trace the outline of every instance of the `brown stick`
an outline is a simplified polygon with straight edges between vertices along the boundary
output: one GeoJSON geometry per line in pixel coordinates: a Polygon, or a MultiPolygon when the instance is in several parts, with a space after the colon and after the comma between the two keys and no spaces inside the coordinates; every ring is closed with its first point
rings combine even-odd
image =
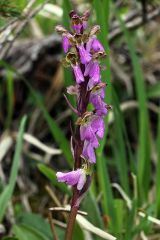
{"type": "Polygon", "coordinates": [[[52,220],[52,214],[49,210],[48,215],[48,217],[50,225],[52,232],[53,236],[53,240],[59,240],[56,233],[53,221],[52,220]]]}

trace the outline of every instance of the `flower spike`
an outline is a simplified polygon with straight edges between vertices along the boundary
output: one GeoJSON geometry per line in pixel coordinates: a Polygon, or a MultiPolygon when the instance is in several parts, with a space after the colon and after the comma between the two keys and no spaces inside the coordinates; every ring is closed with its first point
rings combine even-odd
{"type": "Polygon", "coordinates": [[[70,220],[67,227],[66,236],[66,240],[71,239],[70,231],[73,230],[73,215],[74,217],[74,221],[80,204],[84,196],[90,185],[92,177],[91,171],[92,165],[96,163],[96,155],[95,151],[99,146],[99,140],[104,137],[105,127],[104,118],[111,107],[105,103],[105,91],[106,83],[103,82],[101,76],[101,61],[106,55],[104,48],[96,36],[100,30],[100,26],[96,25],[91,28],[91,30],[87,31],[88,25],[88,19],[90,15],[90,11],[86,11],[81,17],[74,10],[70,12],[71,26],[71,32],[68,31],[60,25],[56,27],[56,31],[62,35],[62,43],[63,49],[67,56],[62,61],[65,67],[70,66],[74,77],[74,84],[67,87],[67,94],[74,95],[75,101],[75,106],[69,102],[69,98],[64,95],[65,98],[68,105],[76,115],[77,119],[75,122],[75,128],[71,126],[71,150],[74,161],[74,170],[66,173],[58,172],[56,175],[59,182],[63,182],[73,187],[73,196],[71,206],[70,220]],[[94,110],[89,111],[89,103],[94,110]]]}

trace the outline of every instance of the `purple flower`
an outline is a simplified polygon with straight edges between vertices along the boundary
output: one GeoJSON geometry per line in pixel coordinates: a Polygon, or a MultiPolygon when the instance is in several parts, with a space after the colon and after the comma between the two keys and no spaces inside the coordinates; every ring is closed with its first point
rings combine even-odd
{"type": "Polygon", "coordinates": [[[89,40],[86,45],[86,50],[89,52],[91,52],[92,42],[93,42],[93,38],[91,38],[93,37],[89,38],[89,40]]]}
{"type": "Polygon", "coordinates": [[[96,112],[96,113],[98,116],[102,116],[106,115],[108,111],[107,106],[105,102],[103,102],[102,98],[100,96],[96,96],[98,97],[94,100],[94,105],[96,112]]]}
{"type": "Polygon", "coordinates": [[[82,169],[76,169],[78,170],[67,172],[68,173],[57,172],[56,175],[59,182],[64,182],[69,185],[73,186],[77,184],[77,189],[80,190],[82,189],[86,181],[86,174],[84,170],[82,169]]]}
{"type": "Polygon", "coordinates": [[[95,84],[96,83],[100,80],[100,67],[98,61],[91,61],[86,65],[85,69],[84,76],[88,76],[88,74],[91,79],[92,77],[92,82],[93,80],[95,84]]]}
{"type": "Polygon", "coordinates": [[[82,141],[86,140],[90,142],[91,142],[92,146],[96,148],[99,146],[98,139],[97,141],[96,135],[92,128],[91,123],[93,122],[89,121],[87,122],[89,123],[86,123],[80,126],[80,133],[81,139],[82,141]]]}
{"type": "Polygon", "coordinates": [[[90,11],[87,10],[83,15],[82,19],[83,29],[84,30],[86,30],[88,25],[88,19],[90,15],[90,11]]]}
{"type": "Polygon", "coordinates": [[[65,32],[62,36],[62,45],[65,53],[67,53],[69,49],[71,46],[69,39],[68,34],[65,34],[65,32]]]}
{"type": "Polygon", "coordinates": [[[91,55],[90,54],[85,48],[83,44],[82,44],[78,46],[78,48],[80,56],[81,63],[84,64],[88,63],[91,59],[91,55]]]}
{"type": "Polygon", "coordinates": [[[95,50],[93,51],[98,52],[100,51],[104,52],[104,49],[102,45],[96,37],[94,34],[91,38],[90,36],[90,38],[86,45],[86,49],[89,53],[91,50],[95,50]]]}
{"type": "Polygon", "coordinates": [[[99,116],[94,115],[92,119],[91,125],[92,129],[96,134],[99,138],[103,138],[105,129],[105,126],[103,118],[99,116]]]}
{"type": "Polygon", "coordinates": [[[96,162],[96,158],[95,153],[93,146],[90,142],[86,141],[84,141],[83,152],[82,153],[83,157],[89,161],[91,163],[95,163],[96,162]]]}
{"type": "Polygon", "coordinates": [[[72,65],[72,66],[76,80],[77,84],[81,84],[79,83],[84,82],[84,77],[80,67],[77,63],[76,65],[72,65]]]}
{"type": "Polygon", "coordinates": [[[92,49],[96,52],[100,51],[104,52],[104,49],[102,45],[96,37],[93,39],[92,45],[92,49]]]}
{"type": "Polygon", "coordinates": [[[86,30],[88,25],[87,21],[83,21],[82,26],[83,26],[83,30],[86,30]]]}
{"type": "Polygon", "coordinates": [[[72,27],[75,31],[75,32],[79,34],[81,30],[82,26],[82,24],[80,23],[76,24],[73,24],[72,27]]]}
{"type": "Polygon", "coordinates": [[[71,141],[71,150],[73,158],[75,161],[75,170],[66,173],[58,172],[56,175],[59,182],[64,182],[69,185],[74,187],[80,191],[77,196],[73,195],[71,211],[72,212],[74,206],[79,207],[84,194],[87,191],[91,181],[92,164],[96,163],[96,155],[95,151],[99,146],[99,140],[104,137],[105,127],[104,117],[107,113],[110,107],[104,102],[105,98],[105,88],[106,84],[101,81],[101,72],[102,68],[100,64],[102,59],[106,56],[104,48],[97,38],[97,34],[100,30],[100,26],[96,25],[89,30],[85,31],[87,28],[90,11],[86,11],[83,15],[79,16],[73,9],[70,13],[72,33],[61,26],[59,26],[55,29],[62,35],[62,41],[64,52],[67,53],[62,62],[65,67],[71,66],[75,80],[75,85],[67,87],[67,93],[76,97],[75,106],[74,108],[65,95],[64,95],[69,106],[77,116],[76,124],[75,128],[71,129],[72,134],[71,141]],[[92,111],[88,111],[90,103],[93,109],[92,111]]]}
{"type": "Polygon", "coordinates": [[[99,97],[103,100],[105,96],[104,86],[105,88],[105,86],[102,82],[103,86],[99,88],[99,86],[98,85],[92,88],[94,89],[91,90],[90,97],[90,102],[96,107],[98,101],[100,100],[98,99],[99,97]],[[96,87],[98,87],[97,91],[96,88],[96,87]]]}
{"type": "Polygon", "coordinates": [[[88,90],[92,89],[94,86],[101,82],[101,81],[100,77],[99,79],[97,78],[93,78],[93,77],[89,79],[87,87],[88,90]]]}
{"type": "Polygon", "coordinates": [[[79,34],[81,30],[82,26],[82,21],[80,16],[73,10],[70,12],[71,22],[72,20],[71,24],[72,28],[76,31],[75,32],[79,34]]]}

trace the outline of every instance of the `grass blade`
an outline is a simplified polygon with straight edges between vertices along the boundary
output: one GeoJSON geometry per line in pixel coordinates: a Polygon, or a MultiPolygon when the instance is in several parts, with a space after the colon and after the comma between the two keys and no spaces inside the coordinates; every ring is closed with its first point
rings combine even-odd
{"type": "Polygon", "coordinates": [[[6,128],[8,129],[10,125],[12,119],[13,109],[13,105],[14,101],[13,96],[13,72],[9,70],[8,70],[6,74],[7,88],[7,94],[8,100],[7,98],[7,103],[8,109],[7,107],[8,112],[6,120],[6,128]]]}
{"type": "MultiPolygon", "coordinates": [[[[97,151],[97,166],[98,176],[100,187],[103,193],[103,209],[105,214],[110,216],[111,218],[111,224],[114,229],[116,229],[116,223],[115,225],[116,219],[116,215],[114,211],[113,200],[112,191],[108,173],[106,158],[103,156],[103,152],[106,141],[107,134],[108,128],[105,133],[105,135],[98,150],[97,151]]],[[[95,0],[94,3],[94,8],[96,13],[97,21],[97,25],[98,23],[101,27],[101,31],[99,35],[99,38],[103,45],[106,51],[107,55],[108,56],[109,56],[109,46],[108,44],[107,37],[109,30],[109,16],[110,2],[109,0],[107,1],[103,0],[99,1],[95,0]]],[[[112,102],[111,101],[111,79],[110,64],[109,57],[104,60],[103,64],[106,66],[107,70],[103,71],[102,74],[102,79],[104,82],[108,81],[108,85],[106,91],[106,96],[105,101],[108,103],[112,102]]],[[[105,118],[105,123],[107,129],[108,123],[108,118],[105,118]]]]}
{"type": "Polygon", "coordinates": [[[8,201],[9,201],[13,193],[16,182],[16,178],[17,178],[19,164],[21,151],[22,149],[23,137],[26,121],[26,116],[24,116],[21,122],[19,131],[17,141],[14,155],[13,160],[13,162],[10,175],[9,182],[7,186],[5,188],[0,197],[0,204],[1,208],[0,215],[0,222],[1,222],[4,216],[6,208],[7,208],[8,201]]]}
{"type": "Polygon", "coordinates": [[[50,115],[43,104],[40,98],[36,92],[31,86],[24,78],[23,80],[25,84],[26,84],[30,91],[31,95],[34,99],[37,105],[41,110],[43,114],[44,118],[46,121],[49,127],[51,133],[54,139],[58,145],[59,147],[62,151],[64,156],[65,156],[66,160],[71,168],[72,166],[72,157],[73,159],[70,149],[70,145],[63,132],[58,125],[50,115]]]}
{"type": "Polygon", "coordinates": [[[138,182],[139,188],[140,202],[141,202],[146,199],[147,199],[150,180],[150,147],[149,126],[149,119],[147,107],[147,100],[143,74],[139,60],[135,50],[134,38],[132,36],[132,39],[122,20],[117,11],[116,14],[119,20],[121,28],[122,28],[129,50],[131,58],[134,75],[135,85],[136,89],[136,93],[139,105],[139,139],[138,160],[137,168],[138,182]]]}
{"type": "Polygon", "coordinates": [[[127,157],[125,139],[123,128],[123,121],[121,111],[119,105],[120,107],[120,105],[117,94],[116,93],[114,89],[113,93],[114,105],[113,112],[114,110],[115,121],[115,125],[114,123],[115,128],[115,132],[116,138],[115,140],[117,144],[115,145],[114,143],[113,146],[114,150],[117,157],[116,163],[121,185],[124,190],[128,195],[129,193],[129,185],[128,172],[127,157]]]}
{"type": "Polygon", "coordinates": [[[159,111],[158,122],[158,126],[157,141],[157,165],[156,170],[157,168],[156,177],[156,212],[157,218],[160,218],[160,186],[159,188],[160,180],[160,113],[159,111]]]}

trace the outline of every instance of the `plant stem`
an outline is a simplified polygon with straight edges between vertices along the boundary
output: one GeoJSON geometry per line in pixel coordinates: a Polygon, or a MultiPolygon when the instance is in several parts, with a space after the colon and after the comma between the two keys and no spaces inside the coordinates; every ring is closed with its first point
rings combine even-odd
{"type": "Polygon", "coordinates": [[[72,239],[73,231],[75,223],[77,213],[78,209],[78,207],[73,207],[71,211],[68,223],[68,226],[66,231],[65,240],[71,240],[72,239]]]}
{"type": "MultiPolygon", "coordinates": [[[[76,185],[74,188],[73,186],[73,194],[71,204],[71,210],[68,221],[67,228],[65,235],[65,240],[71,240],[72,238],[77,213],[79,209],[79,205],[78,201],[80,193],[77,189],[76,185]]],[[[80,89],[79,98],[77,102],[77,107],[78,115],[81,116],[86,112],[88,103],[89,101],[89,92],[87,92],[88,77],[86,77],[85,82],[81,84],[80,89]]],[[[76,139],[73,146],[74,150],[74,160],[75,158],[74,168],[75,170],[81,167],[81,156],[83,149],[83,141],[81,141],[80,134],[80,128],[78,125],[75,132],[75,138],[72,139],[76,139]]],[[[81,68],[83,72],[84,70],[84,66],[82,64],[81,68]]]]}

